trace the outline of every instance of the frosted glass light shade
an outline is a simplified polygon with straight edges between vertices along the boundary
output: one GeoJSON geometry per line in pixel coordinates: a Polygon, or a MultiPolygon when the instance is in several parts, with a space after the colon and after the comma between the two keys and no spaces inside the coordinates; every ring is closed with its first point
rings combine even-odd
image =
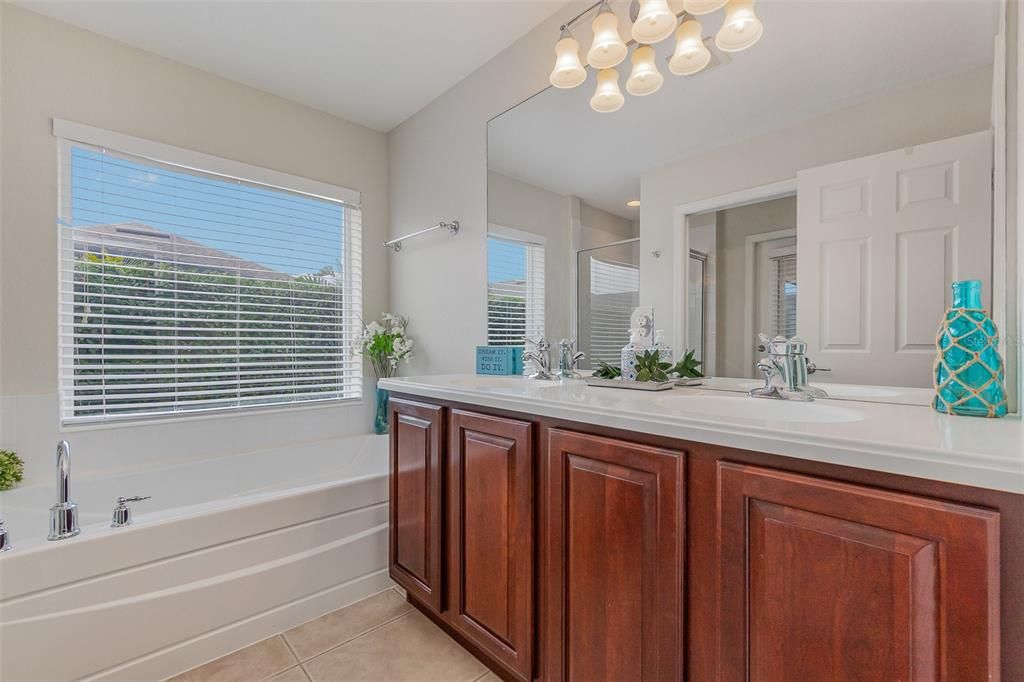
{"type": "Polygon", "coordinates": [[[590,102],[592,109],[600,113],[610,113],[616,111],[624,105],[624,97],[618,86],[618,72],[614,69],[603,69],[597,73],[597,88],[590,102]]]}
{"type": "Polygon", "coordinates": [[[737,52],[751,47],[761,38],[763,31],[763,25],[754,12],[754,0],[729,0],[726,6],[724,23],[715,38],[716,46],[724,52],[737,52]]]}
{"type": "Polygon", "coordinates": [[[685,11],[693,15],[701,15],[710,13],[716,11],[726,5],[729,0],[684,0],[683,4],[685,11]]]}
{"type": "Polygon", "coordinates": [[[576,87],[584,82],[586,78],[586,71],[579,58],[579,43],[570,35],[564,34],[555,46],[556,61],[549,78],[551,84],[557,88],[567,89],[576,87]]]}
{"type": "Polygon", "coordinates": [[[628,49],[618,30],[619,20],[617,16],[605,2],[601,10],[592,23],[593,35],[593,43],[587,54],[588,63],[595,68],[599,69],[612,68],[621,63],[627,55],[628,49]]]}
{"type": "Polygon", "coordinates": [[[669,61],[669,69],[673,74],[686,76],[696,74],[707,66],[711,59],[711,53],[703,43],[702,34],[702,26],[697,20],[685,20],[676,31],[677,43],[673,54],[669,61]]]}
{"type": "Polygon", "coordinates": [[[632,27],[631,35],[640,44],[655,44],[671,35],[677,26],[677,17],[671,10],[666,0],[640,0],[640,8],[637,18],[632,27]]]}
{"type": "Polygon", "coordinates": [[[664,79],[663,75],[657,70],[655,50],[646,44],[635,49],[632,59],[632,71],[626,82],[626,90],[633,96],[644,96],[654,93],[662,86],[664,79]]]}

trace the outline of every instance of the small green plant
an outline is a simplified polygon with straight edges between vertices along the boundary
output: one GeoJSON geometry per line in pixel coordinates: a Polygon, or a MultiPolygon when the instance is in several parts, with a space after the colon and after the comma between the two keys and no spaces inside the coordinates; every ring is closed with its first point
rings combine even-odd
{"type": "Polygon", "coordinates": [[[23,479],[24,462],[12,451],[0,449],[0,490],[7,490],[13,487],[23,479]]]}
{"type": "Polygon", "coordinates": [[[598,367],[594,372],[594,376],[603,379],[616,379],[621,377],[621,367],[611,365],[601,360],[598,360],[598,367]]]}
{"type": "Polygon", "coordinates": [[[695,350],[689,350],[676,364],[670,371],[671,374],[675,374],[682,378],[698,378],[704,376],[698,368],[702,365],[702,361],[695,360],[694,356],[695,350]]]}
{"type": "Polygon", "coordinates": [[[672,366],[671,363],[661,362],[659,349],[651,349],[635,355],[634,365],[637,373],[637,381],[645,382],[649,381],[660,382],[668,381],[669,377],[668,372],[672,366]]]}

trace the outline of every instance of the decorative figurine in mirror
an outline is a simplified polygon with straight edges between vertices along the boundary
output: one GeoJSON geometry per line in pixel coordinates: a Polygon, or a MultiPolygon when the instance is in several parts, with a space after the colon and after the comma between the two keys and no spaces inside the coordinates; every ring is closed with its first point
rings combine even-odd
{"type": "Polygon", "coordinates": [[[653,345],[655,331],[653,313],[653,307],[647,306],[642,306],[634,309],[631,315],[630,326],[630,330],[637,330],[637,348],[649,348],[653,345]]]}
{"type": "Polygon", "coordinates": [[[947,311],[937,336],[937,355],[934,374],[935,397],[933,405],[936,411],[965,416],[1000,417],[1008,414],[1003,362],[998,350],[998,334],[996,326],[982,305],[981,281],[968,280],[952,283],[953,299],[952,307],[947,311]]]}

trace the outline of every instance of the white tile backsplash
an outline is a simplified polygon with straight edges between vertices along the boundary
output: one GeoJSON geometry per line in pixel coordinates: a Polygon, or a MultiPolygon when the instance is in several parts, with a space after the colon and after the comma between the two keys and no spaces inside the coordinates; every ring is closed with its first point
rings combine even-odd
{"type": "Polygon", "coordinates": [[[15,396],[0,396],[0,448],[15,450],[25,460],[26,475],[22,485],[46,484],[52,480],[56,443],[64,438],[72,445],[72,479],[101,477],[195,460],[212,458],[345,436],[369,433],[372,429],[374,409],[374,379],[366,381],[363,402],[261,410],[225,415],[156,420],[146,423],[126,423],[81,427],[60,427],[58,394],[15,396]]]}

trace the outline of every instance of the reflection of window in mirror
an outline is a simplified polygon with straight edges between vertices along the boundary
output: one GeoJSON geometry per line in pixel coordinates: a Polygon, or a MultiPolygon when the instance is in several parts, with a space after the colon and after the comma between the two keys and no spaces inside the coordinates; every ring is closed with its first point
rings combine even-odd
{"type": "Polygon", "coordinates": [[[584,365],[594,369],[600,360],[616,366],[620,363],[620,351],[629,339],[630,316],[639,303],[639,240],[634,239],[579,251],[577,267],[578,315],[577,331],[579,348],[586,354],[584,365]]]}
{"type": "Polygon", "coordinates": [[[487,249],[488,293],[487,314],[487,341],[489,345],[514,346],[523,346],[526,338],[537,340],[545,335],[544,314],[544,244],[492,234],[488,238],[487,249]]]}

